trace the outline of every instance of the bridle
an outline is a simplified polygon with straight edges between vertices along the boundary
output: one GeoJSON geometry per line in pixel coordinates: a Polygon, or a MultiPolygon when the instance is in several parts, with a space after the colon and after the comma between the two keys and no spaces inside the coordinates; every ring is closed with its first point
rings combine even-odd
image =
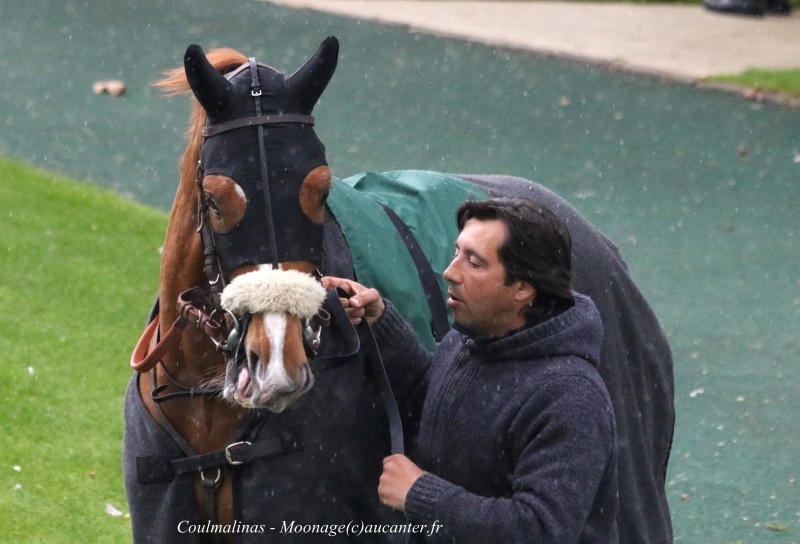
{"type": "MultiPolygon", "coordinates": [[[[226,260],[232,262],[246,261],[254,264],[263,257],[263,247],[253,251],[251,242],[241,235],[253,237],[252,233],[240,233],[230,246],[240,253],[231,256],[229,250],[221,256],[217,242],[217,236],[212,228],[210,217],[210,198],[203,189],[205,170],[202,159],[198,160],[196,174],[198,228],[204,255],[204,270],[208,287],[196,286],[181,293],[177,302],[178,317],[166,333],[158,340],[158,318],[152,321],[137,345],[131,360],[132,368],[140,372],[150,371],[180,338],[182,331],[191,323],[209,337],[229,365],[241,366],[246,358],[240,349],[252,316],[248,313],[238,315],[222,306],[220,298],[228,282],[223,269],[226,260]]],[[[321,224],[313,235],[319,238],[319,243],[312,244],[313,250],[298,254],[296,258],[284,259],[278,250],[267,157],[265,126],[291,124],[315,125],[312,115],[290,114],[263,115],[261,101],[262,92],[255,58],[250,57],[249,62],[251,77],[250,93],[254,101],[256,115],[213,125],[208,121],[201,134],[207,139],[230,131],[254,126],[258,132],[260,179],[257,189],[263,198],[264,220],[268,238],[268,258],[273,270],[279,269],[281,260],[308,260],[317,264],[314,276],[319,281],[323,259],[321,244],[321,224]]],[[[321,309],[314,317],[301,319],[303,342],[307,357],[312,358],[318,353],[322,328],[331,317],[326,310],[321,309]]],[[[166,387],[154,388],[153,400],[159,402],[180,396],[217,396],[221,391],[180,387],[186,391],[158,397],[156,392],[166,387]]]]}

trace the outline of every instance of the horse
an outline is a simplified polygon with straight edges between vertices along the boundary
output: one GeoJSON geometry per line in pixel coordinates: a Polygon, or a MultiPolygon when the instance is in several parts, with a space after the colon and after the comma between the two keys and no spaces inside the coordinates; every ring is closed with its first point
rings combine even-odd
{"type": "Polygon", "coordinates": [[[132,355],[133,375],[126,394],[123,465],[135,542],[170,542],[311,542],[330,538],[326,529],[343,541],[393,542],[395,531],[369,532],[369,527],[402,527],[403,518],[378,502],[376,489],[383,456],[402,449],[404,435],[368,328],[351,325],[335,294],[319,287],[322,274],[357,279],[389,294],[431,348],[449,328],[441,277],[455,232],[454,210],[466,197],[519,196],[536,199],[551,208],[568,226],[573,238],[575,289],[590,296],[600,311],[605,329],[602,373],[615,405],[620,448],[620,533],[630,542],[672,540],[664,482],[674,423],[672,361],[668,343],[652,310],[630,276],[617,248],[562,198],[531,180],[494,175],[446,174],[414,171],[362,175],[344,180],[332,179],[322,144],[314,132],[312,110],[336,70],[339,43],[330,36],[298,71],[289,76],[229,48],[204,53],[198,45],[188,46],[183,68],[171,71],[158,85],[171,94],[192,92],[194,99],[187,144],[164,244],[157,309],[132,355]],[[433,217],[447,218],[435,222],[450,226],[441,233],[430,227],[433,217]],[[395,247],[400,254],[384,256],[387,247],[395,247]]]}

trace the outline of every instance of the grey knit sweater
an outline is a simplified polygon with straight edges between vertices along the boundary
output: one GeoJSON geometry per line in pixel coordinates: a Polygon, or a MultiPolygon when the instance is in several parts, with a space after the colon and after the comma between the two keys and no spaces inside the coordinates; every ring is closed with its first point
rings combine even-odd
{"type": "Polygon", "coordinates": [[[409,522],[441,527],[426,542],[489,543],[617,543],[617,485],[614,414],[607,390],[597,371],[602,335],[601,320],[592,301],[577,294],[574,307],[539,325],[522,329],[498,339],[477,340],[455,330],[448,333],[435,355],[421,349],[409,325],[403,321],[390,302],[374,329],[405,422],[417,435],[410,455],[426,472],[412,487],[406,499],[406,516],[409,522]]]}

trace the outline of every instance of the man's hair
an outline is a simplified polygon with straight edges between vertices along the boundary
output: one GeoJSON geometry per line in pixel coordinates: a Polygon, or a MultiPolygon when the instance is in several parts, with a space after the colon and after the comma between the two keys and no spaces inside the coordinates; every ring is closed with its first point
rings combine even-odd
{"type": "Polygon", "coordinates": [[[516,280],[522,280],[532,285],[537,291],[533,304],[524,311],[528,323],[539,323],[556,315],[575,304],[571,289],[571,250],[572,240],[568,229],[552,211],[539,202],[522,198],[497,198],[481,201],[469,200],[459,207],[456,213],[457,225],[460,232],[468,220],[502,220],[507,228],[507,236],[498,251],[500,260],[504,267],[506,286],[516,280]]]}

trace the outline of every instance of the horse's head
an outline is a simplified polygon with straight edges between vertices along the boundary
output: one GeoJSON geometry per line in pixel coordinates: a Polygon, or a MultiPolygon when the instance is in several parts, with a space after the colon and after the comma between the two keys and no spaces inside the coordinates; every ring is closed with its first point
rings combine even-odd
{"type": "Polygon", "coordinates": [[[187,49],[183,65],[189,86],[207,115],[197,175],[200,229],[206,256],[206,269],[213,293],[216,280],[226,285],[220,297],[222,307],[240,330],[241,339],[230,350],[224,390],[225,397],[247,407],[263,407],[278,412],[311,388],[314,381],[308,364],[309,340],[314,341],[312,319],[321,306],[325,293],[314,274],[322,262],[322,235],[325,201],[332,181],[323,146],[313,130],[312,109],[332,76],[337,63],[338,41],[330,36],[306,64],[290,77],[253,59],[224,75],[213,66],[199,46],[193,45],[187,49]]]}

